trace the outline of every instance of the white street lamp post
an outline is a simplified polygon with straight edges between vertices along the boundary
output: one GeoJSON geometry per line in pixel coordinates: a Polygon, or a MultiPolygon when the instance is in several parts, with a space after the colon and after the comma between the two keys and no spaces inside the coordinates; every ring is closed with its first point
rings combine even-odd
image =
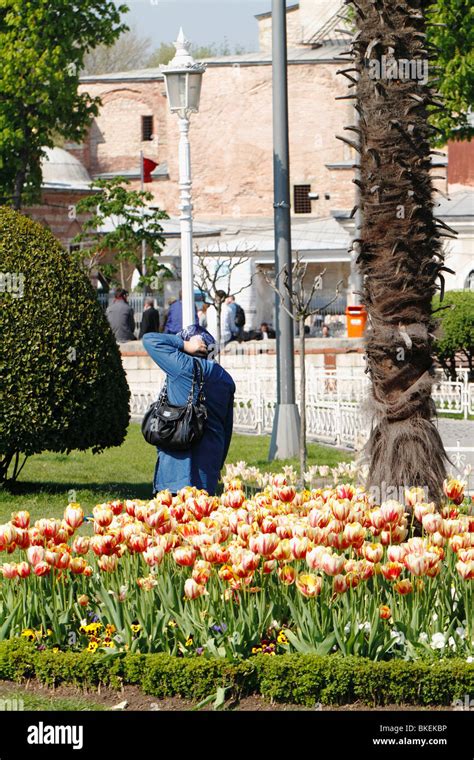
{"type": "Polygon", "coordinates": [[[199,107],[202,78],[206,65],[196,63],[190,53],[190,45],[181,28],[175,45],[177,53],[169,65],[162,70],[165,77],[167,93],[171,112],[178,114],[180,135],[179,148],[179,168],[181,251],[183,328],[195,323],[194,287],[193,276],[193,242],[192,203],[191,190],[192,186],[189,132],[191,113],[199,111],[199,107]]]}

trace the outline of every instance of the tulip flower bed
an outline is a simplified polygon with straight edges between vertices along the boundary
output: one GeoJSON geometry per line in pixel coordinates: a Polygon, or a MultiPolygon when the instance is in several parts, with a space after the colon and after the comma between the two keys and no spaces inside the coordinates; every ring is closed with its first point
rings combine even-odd
{"type": "Polygon", "coordinates": [[[438,513],[434,504],[421,501],[422,492],[414,489],[406,493],[406,506],[393,500],[372,506],[365,490],[351,485],[299,492],[281,476],[273,476],[271,484],[247,499],[238,479],[229,480],[221,497],[213,497],[188,487],[173,497],[165,491],[151,501],[112,501],[96,506],[86,524],[80,505],[68,504],[62,520],[45,518],[30,526],[28,512],[14,513],[10,522],[0,527],[0,550],[12,556],[0,566],[0,639],[24,637],[39,651],[95,653],[160,652],[185,658],[225,658],[234,662],[258,655],[304,654],[358,656],[374,661],[398,658],[405,660],[461,658],[472,663],[474,644],[471,583],[474,578],[474,519],[458,482],[445,483],[446,502],[438,513]],[[412,535],[414,519],[423,527],[419,536],[412,535]]]}

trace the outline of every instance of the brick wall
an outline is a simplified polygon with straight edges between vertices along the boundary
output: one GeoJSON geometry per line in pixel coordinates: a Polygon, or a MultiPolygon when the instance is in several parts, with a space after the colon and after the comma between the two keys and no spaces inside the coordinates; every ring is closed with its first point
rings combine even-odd
{"type": "MultiPolygon", "coordinates": [[[[287,11],[287,33],[288,47],[300,47],[302,38],[302,25],[301,16],[299,8],[294,8],[287,11]]],[[[259,48],[260,52],[271,52],[272,48],[272,17],[267,15],[262,18],[258,19],[259,37],[259,48]]]]}
{"type": "Polygon", "coordinates": [[[44,191],[42,195],[42,201],[41,205],[30,206],[22,209],[23,213],[38,222],[49,228],[56,237],[67,247],[72,240],[80,231],[81,225],[85,218],[84,216],[76,216],[75,207],[79,200],[87,195],[87,193],[75,192],[44,191]]]}
{"type": "Polygon", "coordinates": [[[449,167],[448,172],[448,179],[449,187],[451,192],[467,186],[474,187],[474,141],[469,142],[466,141],[462,142],[450,142],[448,145],[449,167]]]}
{"type": "Polygon", "coordinates": [[[88,151],[81,147],[78,151],[70,151],[76,156],[87,160],[86,167],[91,175],[122,170],[140,169],[140,150],[144,151],[145,155],[158,163],[166,159],[167,113],[164,81],[156,80],[141,82],[94,82],[81,85],[81,91],[88,91],[92,97],[100,96],[102,103],[99,116],[93,121],[87,142],[88,151]],[[142,141],[141,116],[154,115],[154,135],[151,141],[142,141]]]}
{"type": "MultiPolygon", "coordinates": [[[[204,76],[200,112],[192,117],[191,136],[194,205],[196,217],[245,216],[273,216],[272,109],[271,66],[209,66],[204,76]]],[[[104,103],[90,133],[88,170],[93,174],[139,167],[139,151],[158,162],[168,161],[169,181],[155,181],[147,186],[158,204],[172,215],[178,215],[178,119],[169,113],[163,81],[84,83],[80,88],[101,97],[104,103]],[[153,142],[141,143],[141,114],[154,113],[157,135],[153,142]]],[[[312,191],[320,194],[320,200],[313,202],[312,213],[316,216],[327,216],[333,208],[352,208],[354,196],[351,170],[327,169],[326,163],[339,163],[350,158],[345,147],[335,136],[350,117],[344,101],[335,102],[335,96],[346,92],[345,82],[336,75],[337,63],[308,64],[289,66],[289,88],[291,184],[310,184],[312,191]]],[[[138,178],[132,186],[140,187],[138,178]]]]}
{"type": "MultiPolygon", "coordinates": [[[[314,339],[307,342],[306,367],[324,368],[348,370],[365,368],[362,340],[354,340],[342,339],[330,340],[331,348],[327,348],[328,341],[314,339]]],[[[127,380],[132,393],[148,393],[157,395],[164,379],[164,374],[143,349],[141,342],[134,344],[121,344],[122,362],[127,376],[127,380]]],[[[276,353],[270,353],[237,355],[233,353],[222,354],[221,365],[230,372],[237,386],[237,394],[241,383],[241,390],[248,386],[249,372],[253,378],[258,378],[259,373],[267,374],[271,372],[276,373],[276,353]]],[[[295,368],[299,369],[299,356],[295,353],[295,368]]],[[[275,341],[269,341],[274,345],[275,341]]]]}

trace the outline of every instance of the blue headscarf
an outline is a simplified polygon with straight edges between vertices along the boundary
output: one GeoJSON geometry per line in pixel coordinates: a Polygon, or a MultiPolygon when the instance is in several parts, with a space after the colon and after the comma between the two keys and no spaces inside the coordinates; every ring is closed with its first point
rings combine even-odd
{"type": "Polygon", "coordinates": [[[194,336],[198,335],[201,337],[207,348],[207,355],[211,354],[215,351],[216,347],[216,341],[214,337],[205,329],[198,325],[192,325],[188,327],[181,330],[178,334],[182,339],[186,341],[190,340],[194,336]]]}

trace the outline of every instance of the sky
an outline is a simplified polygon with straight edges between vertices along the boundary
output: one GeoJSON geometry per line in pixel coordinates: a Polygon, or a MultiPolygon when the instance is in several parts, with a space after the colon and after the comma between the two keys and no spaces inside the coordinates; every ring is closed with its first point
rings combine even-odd
{"type": "MultiPolygon", "coordinates": [[[[271,0],[122,0],[131,9],[125,20],[129,26],[134,26],[140,35],[151,38],[154,47],[158,47],[161,42],[171,42],[175,40],[180,26],[183,26],[186,37],[196,44],[203,45],[214,43],[220,44],[227,40],[232,49],[236,44],[248,50],[258,50],[258,25],[253,15],[271,10],[271,0]]],[[[287,0],[287,4],[293,4],[294,0],[287,0]]]]}

